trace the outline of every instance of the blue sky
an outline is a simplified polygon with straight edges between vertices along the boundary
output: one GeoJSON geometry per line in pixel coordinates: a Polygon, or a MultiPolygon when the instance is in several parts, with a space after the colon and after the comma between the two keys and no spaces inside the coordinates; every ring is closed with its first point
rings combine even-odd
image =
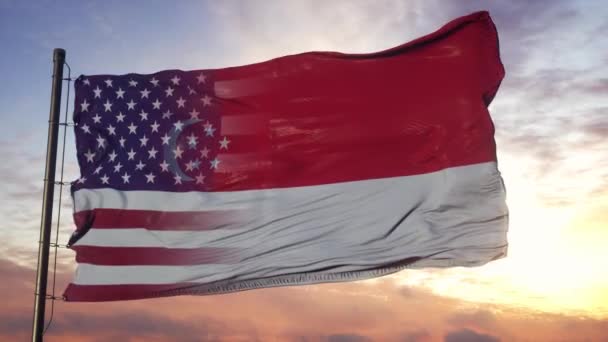
{"type": "MultiPolygon", "coordinates": [[[[604,246],[608,240],[608,93],[608,8],[601,0],[479,1],[316,1],[35,1],[0,0],[0,73],[3,85],[0,89],[0,180],[0,194],[2,222],[0,226],[0,261],[10,263],[9,271],[30,287],[38,232],[52,65],[52,48],[65,48],[73,77],[84,74],[150,73],[166,69],[198,69],[226,67],[257,62],[287,54],[313,50],[352,52],[370,52],[388,48],[431,32],[456,17],[481,9],[489,10],[499,30],[502,59],[508,73],[490,109],[495,123],[500,167],[507,185],[511,215],[509,257],[486,267],[468,270],[406,271],[394,279],[414,293],[402,303],[408,306],[410,298],[433,298],[440,304],[449,298],[463,305],[491,303],[503,311],[512,306],[553,313],[570,313],[604,321],[608,316],[608,298],[604,293],[608,285],[608,254],[604,246]]],[[[66,179],[78,178],[72,133],[67,136],[66,179]]],[[[65,242],[72,229],[69,198],[64,197],[60,241],[65,242]]],[[[73,252],[61,251],[60,260],[68,280],[73,266],[73,252]]],[[[370,308],[363,310],[369,317],[390,308],[364,298],[370,308]]],[[[243,296],[273,308],[280,304],[254,295],[243,296]]],[[[466,325],[474,331],[492,333],[492,325],[466,325]]],[[[500,327],[513,335],[522,322],[500,327]]],[[[352,284],[341,288],[368,293],[352,284]]],[[[490,314],[468,317],[478,323],[490,314]]],[[[437,306],[428,312],[449,315],[437,306]]],[[[259,331],[271,329],[254,322],[259,331]]],[[[149,312],[143,305],[130,309],[149,312]]],[[[30,296],[22,308],[29,310],[30,296]]],[[[302,314],[302,322],[314,316],[302,314]]],[[[384,286],[382,291],[398,291],[384,286]]]]}

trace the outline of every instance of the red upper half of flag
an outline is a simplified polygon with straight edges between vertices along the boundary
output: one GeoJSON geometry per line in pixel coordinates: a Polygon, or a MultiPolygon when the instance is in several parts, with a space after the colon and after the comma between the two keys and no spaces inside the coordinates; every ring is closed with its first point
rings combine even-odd
{"type": "Polygon", "coordinates": [[[106,187],[124,190],[205,191],[222,191],[292,187],[421,174],[453,167],[497,160],[493,125],[487,109],[505,74],[499,55],[497,32],[488,12],[478,12],[455,20],[433,33],[389,50],[367,54],[345,54],[333,52],[312,52],[278,58],[257,64],[222,69],[185,71],[171,70],[149,75],[130,74],[121,76],[104,75],[81,76],[76,84],[76,106],[75,115],[78,155],[82,176],[73,189],[106,187]]]}

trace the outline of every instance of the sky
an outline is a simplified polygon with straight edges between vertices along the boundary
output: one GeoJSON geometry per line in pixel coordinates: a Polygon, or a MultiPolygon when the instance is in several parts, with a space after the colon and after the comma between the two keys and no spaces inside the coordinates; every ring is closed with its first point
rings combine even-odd
{"type": "MultiPolygon", "coordinates": [[[[0,89],[0,215],[0,265],[2,302],[0,309],[0,340],[24,340],[30,335],[52,67],[52,49],[58,47],[66,49],[72,77],[82,74],[151,73],[167,69],[206,69],[248,64],[284,55],[314,50],[360,53],[386,49],[431,32],[458,16],[488,9],[497,27],[506,76],[490,109],[495,124],[499,163],[507,188],[510,213],[509,256],[481,267],[409,270],[371,281],[259,290],[208,297],[183,297],[100,304],[56,303],[54,317],[47,334],[48,340],[104,341],[108,340],[265,341],[608,341],[608,183],[608,7],[599,0],[477,1],[404,0],[398,1],[145,1],[36,1],[0,0],[0,74],[3,80],[0,89]]],[[[75,263],[72,251],[60,249],[57,258],[57,294],[61,293],[73,274],[75,263]]],[[[58,241],[64,244],[73,229],[69,191],[63,188],[58,241]]],[[[79,178],[72,132],[66,134],[65,181],[79,178]]]]}

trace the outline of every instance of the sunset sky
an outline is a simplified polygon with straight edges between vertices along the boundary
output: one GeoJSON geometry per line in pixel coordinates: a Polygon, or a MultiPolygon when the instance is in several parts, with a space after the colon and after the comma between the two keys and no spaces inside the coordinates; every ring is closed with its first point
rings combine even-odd
{"type": "MultiPolygon", "coordinates": [[[[254,63],[284,55],[314,50],[353,53],[372,52],[389,48],[434,31],[453,18],[480,10],[488,10],[497,27],[506,76],[490,109],[496,128],[499,164],[507,189],[510,220],[508,257],[477,268],[407,270],[388,277],[361,282],[278,288],[207,297],[183,297],[99,304],[57,303],[47,340],[124,341],[205,340],[220,341],[501,341],[608,341],[608,99],[608,6],[601,0],[541,1],[442,1],[438,0],[364,1],[132,1],[36,1],[0,0],[0,72],[3,81],[0,90],[0,193],[2,221],[0,225],[0,293],[4,294],[0,308],[0,340],[26,340],[30,336],[48,118],[53,48],[65,48],[74,79],[81,74],[151,73],[166,69],[209,69],[254,63]]],[[[61,293],[72,276],[75,266],[73,251],[59,249],[57,271],[57,295],[61,293]]],[[[73,229],[69,189],[64,187],[59,242],[65,244],[73,229]]],[[[67,133],[65,181],[79,178],[72,131],[67,133]]]]}

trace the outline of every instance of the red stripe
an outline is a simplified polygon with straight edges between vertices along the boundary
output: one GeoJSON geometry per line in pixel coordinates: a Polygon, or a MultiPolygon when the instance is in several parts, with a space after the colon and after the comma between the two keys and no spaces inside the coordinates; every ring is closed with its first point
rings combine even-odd
{"type": "Polygon", "coordinates": [[[115,247],[81,246],[78,245],[70,247],[76,251],[76,262],[98,265],[116,266],[139,265],[162,265],[166,266],[177,265],[226,264],[230,264],[238,262],[238,249],[226,248],[216,248],[208,247],[184,249],[180,248],[140,247],[115,247]]]}
{"type": "Polygon", "coordinates": [[[495,161],[494,129],[487,108],[505,74],[498,53],[498,40],[494,26],[487,12],[480,12],[453,21],[435,33],[383,52],[361,55],[315,52],[283,57],[256,64],[211,71],[218,89],[216,107],[222,117],[229,116],[234,119],[231,124],[246,135],[231,136],[231,148],[224,153],[248,151],[241,161],[237,155],[228,163],[221,164],[216,174],[209,179],[206,190],[216,191],[292,187],[421,174],[458,166],[495,161]],[[246,133],[248,112],[256,115],[257,126],[246,133]],[[245,118],[242,124],[238,124],[238,116],[245,118]]]}
{"type": "Polygon", "coordinates": [[[164,297],[180,295],[201,295],[216,294],[232,292],[239,290],[246,290],[247,288],[239,288],[238,282],[224,281],[217,283],[185,283],[163,284],[148,284],[94,285],[81,285],[70,283],[64,293],[66,301],[92,302],[107,301],[129,300],[164,297]]]}
{"type": "MultiPolygon", "coordinates": [[[[146,284],[124,285],[85,285],[69,284],[64,294],[66,301],[80,301],[89,302],[106,301],[129,300],[169,296],[174,295],[178,289],[187,289],[195,286],[199,286],[202,284],[188,283],[181,284],[151,285],[146,284]]],[[[181,294],[188,294],[187,291],[181,294]]]]}
{"type": "Polygon", "coordinates": [[[142,228],[152,230],[193,231],[200,231],[217,229],[231,227],[237,224],[244,224],[247,220],[245,210],[188,211],[180,212],[172,212],[141,210],[105,209],[98,208],[93,210],[82,211],[74,214],[74,220],[78,229],[90,228],[105,229],[142,228]]]}

